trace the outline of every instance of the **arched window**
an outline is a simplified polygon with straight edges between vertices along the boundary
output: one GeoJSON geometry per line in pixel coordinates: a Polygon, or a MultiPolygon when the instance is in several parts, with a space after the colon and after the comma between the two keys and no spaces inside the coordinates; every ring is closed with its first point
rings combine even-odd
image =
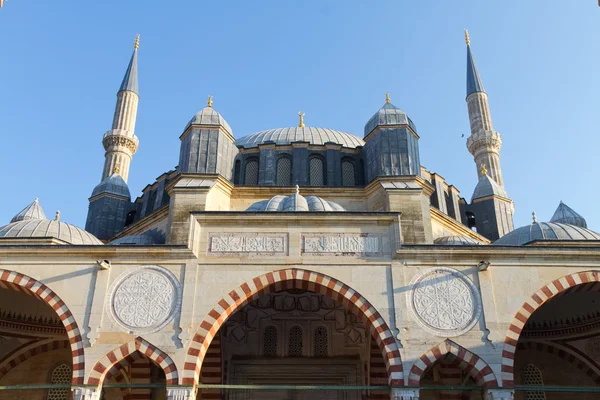
{"type": "Polygon", "coordinates": [[[257,159],[253,159],[246,162],[245,168],[245,185],[258,185],[259,171],[259,164],[257,159]]]}
{"type": "Polygon", "coordinates": [[[355,167],[353,162],[349,160],[342,160],[342,186],[348,187],[351,186],[355,186],[356,182],[355,175],[355,167]]]}
{"type": "Polygon", "coordinates": [[[314,337],[313,341],[314,343],[314,357],[324,357],[328,356],[328,333],[326,327],[322,326],[318,326],[314,331],[314,337]]]}
{"type": "MultiPolygon", "coordinates": [[[[529,363],[522,372],[522,380],[524,385],[530,385],[543,386],[543,379],[541,371],[533,364],[529,363]]],[[[525,391],[525,400],[546,400],[545,392],[541,391],[525,391]]]]}
{"type": "MultiPolygon", "coordinates": [[[[61,364],[55,368],[52,372],[50,379],[50,384],[70,384],[72,380],[72,370],[70,366],[66,364],[61,364]]],[[[48,390],[47,400],[66,400],[70,398],[71,393],[70,388],[52,388],[48,390]]]]}
{"type": "Polygon", "coordinates": [[[277,163],[276,172],[276,185],[281,186],[291,186],[291,170],[292,172],[291,159],[288,157],[283,156],[278,159],[277,163]]]}
{"type": "Polygon", "coordinates": [[[234,169],[234,184],[239,184],[240,182],[241,165],[241,161],[240,160],[236,160],[235,162],[234,169]]]}
{"type": "Polygon", "coordinates": [[[290,356],[303,356],[303,334],[301,326],[293,326],[289,331],[288,354],[290,356]]]}
{"type": "Polygon", "coordinates": [[[263,344],[263,354],[266,356],[277,356],[277,330],[275,326],[269,326],[264,329],[263,344]]]}
{"type": "Polygon", "coordinates": [[[325,174],[324,162],[321,157],[314,156],[309,159],[309,184],[312,186],[325,186],[325,179],[324,172],[325,174]]]}

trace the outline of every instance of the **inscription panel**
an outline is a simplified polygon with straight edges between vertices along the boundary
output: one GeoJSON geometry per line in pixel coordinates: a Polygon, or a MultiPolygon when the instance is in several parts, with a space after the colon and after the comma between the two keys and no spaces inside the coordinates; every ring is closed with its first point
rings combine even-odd
{"type": "Polygon", "coordinates": [[[347,234],[342,233],[338,234],[302,234],[302,253],[313,255],[337,255],[360,256],[378,256],[382,255],[382,238],[380,234],[347,234]]]}
{"type": "Polygon", "coordinates": [[[220,254],[224,255],[235,254],[242,254],[247,253],[265,255],[288,255],[288,233],[250,233],[209,233],[209,252],[213,254],[220,254]]]}

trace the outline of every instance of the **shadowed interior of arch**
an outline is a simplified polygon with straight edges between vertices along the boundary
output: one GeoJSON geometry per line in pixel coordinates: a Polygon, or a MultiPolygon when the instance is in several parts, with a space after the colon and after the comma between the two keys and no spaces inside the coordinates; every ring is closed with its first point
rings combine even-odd
{"type": "Polygon", "coordinates": [[[104,383],[127,384],[158,384],[165,387],[153,388],[106,388],[103,383],[102,398],[105,400],[149,399],[157,399],[166,398],[166,377],[164,372],[160,365],[143,354],[138,349],[124,358],[118,361],[109,369],[104,378],[104,383]]]}

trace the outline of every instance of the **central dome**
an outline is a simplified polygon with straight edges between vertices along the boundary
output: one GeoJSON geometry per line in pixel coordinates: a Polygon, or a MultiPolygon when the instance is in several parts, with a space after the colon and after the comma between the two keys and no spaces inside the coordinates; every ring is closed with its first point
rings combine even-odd
{"type": "Polygon", "coordinates": [[[235,145],[247,148],[255,147],[266,142],[273,142],[279,145],[285,145],[294,142],[302,141],[317,145],[321,145],[330,142],[350,148],[355,148],[360,146],[364,146],[364,141],[357,136],[347,133],[335,130],[325,128],[305,127],[291,127],[289,128],[280,128],[262,131],[254,133],[236,140],[235,145]]]}

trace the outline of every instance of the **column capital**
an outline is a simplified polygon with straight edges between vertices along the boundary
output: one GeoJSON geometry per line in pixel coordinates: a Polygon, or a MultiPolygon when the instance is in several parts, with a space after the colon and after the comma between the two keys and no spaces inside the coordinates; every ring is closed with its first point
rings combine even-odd
{"type": "Polygon", "coordinates": [[[393,388],[391,391],[391,400],[418,400],[419,398],[419,389],[401,388],[393,388]]]}
{"type": "Polygon", "coordinates": [[[196,397],[196,389],[191,387],[170,387],[172,388],[167,387],[167,400],[194,400],[196,397]]]}
{"type": "Polygon", "coordinates": [[[73,400],[99,400],[101,392],[97,387],[82,387],[74,386],[72,388],[73,396],[73,400]]]}
{"type": "Polygon", "coordinates": [[[495,389],[487,389],[485,392],[484,399],[487,400],[514,400],[514,389],[508,389],[499,388],[495,389]]]}

